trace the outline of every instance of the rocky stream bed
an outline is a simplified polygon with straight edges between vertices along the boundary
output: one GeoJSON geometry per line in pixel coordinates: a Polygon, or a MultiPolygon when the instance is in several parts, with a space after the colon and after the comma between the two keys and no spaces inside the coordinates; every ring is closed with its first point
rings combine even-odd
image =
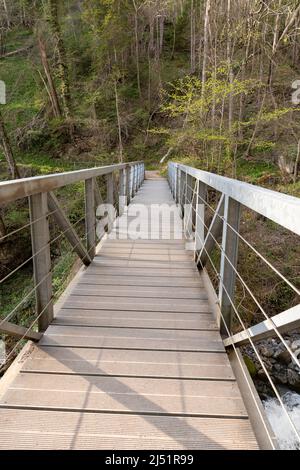
{"type": "MultiPolygon", "coordinates": [[[[297,364],[279,338],[271,338],[256,343],[256,345],[264,364],[279,393],[286,410],[298,433],[300,436],[300,370],[297,364]]],[[[293,429],[285,412],[275,395],[267,377],[254,351],[251,346],[244,346],[242,350],[245,361],[261,398],[269,421],[277,437],[280,448],[285,449],[300,449],[299,438],[293,429]]],[[[298,330],[282,336],[296,357],[300,360],[300,331],[298,330]]]]}

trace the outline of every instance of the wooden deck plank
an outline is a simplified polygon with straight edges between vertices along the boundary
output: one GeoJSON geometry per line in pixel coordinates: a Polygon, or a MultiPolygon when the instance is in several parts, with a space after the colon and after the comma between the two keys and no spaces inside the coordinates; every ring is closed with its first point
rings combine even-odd
{"type": "Polygon", "coordinates": [[[104,286],[110,286],[114,285],[121,286],[131,286],[160,287],[161,289],[170,287],[175,290],[179,287],[185,290],[184,288],[190,288],[195,287],[198,289],[203,288],[203,284],[199,277],[191,278],[187,278],[181,277],[177,278],[173,277],[140,276],[128,275],[124,276],[118,275],[119,276],[101,274],[101,275],[90,274],[89,270],[80,277],[79,284],[84,284],[104,286]]]}
{"type": "Polygon", "coordinates": [[[110,328],[94,327],[96,328],[84,327],[80,328],[79,327],[50,325],[45,336],[82,336],[90,338],[95,337],[121,338],[136,339],[148,339],[169,341],[188,340],[200,340],[205,339],[223,344],[218,331],[206,331],[204,332],[168,329],[166,330],[162,330],[154,328],[150,329],[122,328],[114,327],[116,328],[110,328]]]}
{"type": "Polygon", "coordinates": [[[82,284],[79,282],[74,288],[71,293],[77,296],[98,296],[138,298],[146,299],[145,298],[189,299],[208,300],[207,291],[203,288],[192,288],[188,287],[179,290],[177,287],[162,287],[158,286],[154,287],[146,287],[134,286],[130,287],[126,286],[120,286],[116,283],[111,286],[104,286],[91,285],[86,283],[82,284]]]}
{"type": "MultiPolygon", "coordinates": [[[[109,319],[113,320],[114,318],[126,321],[134,320],[147,321],[160,321],[165,322],[178,321],[187,322],[191,321],[208,322],[213,326],[216,324],[210,312],[197,312],[193,313],[173,312],[166,312],[142,311],[114,310],[90,309],[86,308],[80,309],[71,309],[61,308],[57,313],[55,318],[62,317],[71,317],[75,318],[84,316],[85,318],[102,319],[109,319]]],[[[157,325],[152,327],[157,329],[157,325]]],[[[171,326],[167,329],[173,329],[171,326]]]]}
{"type": "Polygon", "coordinates": [[[246,417],[247,414],[237,386],[236,382],[165,379],[155,379],[131,377],[108,377],[35,374],[19,374],[13,385],[4,396],[2,402],[2,406],[17,406],[78,411],[79,410],[110,412],[144,413],[163,414],[176,414],[194,416],[201,416],[246,417]]]}
{"type": "Polygon", "coordinates": [[[63,309],[58,312],[52,324],[69,325],[94,326],[115,327],[146,328],[169,329],[179,329],[184,330],[188,329],[203,330],[218,330],[216,323],[212,319],[210,314],[172,314],[160,312],[156,314],[150,312],[104,311],[87,310],[63,309]]]}
{"type": "Polygon", "coordinates": [[[119,252],[109,251],[103,251],[103,253],[100,257],[96,256],[94,260],[96,261],[109,260],[122,260],[124,259],[128,261],[143,261],[176,262],[180,263],[187,262],[190,266],[191,255],[187,254],[173,254],[169,253],[165,254],[158,253],[154,254],[155,253],[139,252],[135,252],[125,253],[118,251],[119,252]]]}
{"type": "Polygon", "coordinates": [[[145,271],[144,267],[136,267],[130,266],[126,267],[116,266],[107,266],[99,264],[98,265],[92,264],[88,269],[89,274],[94,275],[104,275],[131,276],[152,277],[158,278],[161,277],[173,278],[173,277],[181,279],[183,278],[185,279],[189,278],[195,280],[200,279],[198,271],[193,268],[185,269],[176,268],[171,267],[153,268],[149,268],[145,271]]]}
{"type": "Polygon", "coordinates": [[[44,347],[38,346],[24,365],[23,370],[29,372],[57,373],[95,375],[108,375],[169,378],[194,379],[234,380],[234,376],[225,352],[221,353],[201,353],[162,351],[132,350],[71,348],[44,347]]]}
{"type": "Polygon", "coordinates": [[[182,350],[201,351],[223,351],[224,347],[218,332],[214,331],[196,331],[143,329],[115,328],[78,327],[51,325],[39,343],[42,345],[84,347],[108,348],[148,349],[178,351],[182,350]]]}
{"type": "Polygon", "coordinates": [[[208,301],[195,299],[168,299],[146,298],[142,299],[123,297],[125,298],[98,296],[86,296],[73,294],[63,303],[63,308],[81,308],[113,310],[121,309],[131,311],[151,311],[193,313],[209,312],[211,310],[208,301]]]}
{"type": "Polygon", "coordinates": [[[103,246],[100,253],[109,255],[122,254],[140,254],[169,255],[186,256],[186,254],[182,253],[183,247],[181,244],[178,248],[173,248],[172,246],[168,247],[158,247],[151,245],[144,245],[128,244],[128,246],[124,244],[112,244],[107,241],[103,246]]]}
{"type": "Polygon", "coordinates": [[[179,270],[184,269],[196,273],[197,271],[196,267],[192,264],[191,260],[185,261],[180,261],[176,260],[172,261],[156,260],[145,260],[141,258],[139,260],[135,260],[119,258],[114,258],[106,256],[96,256],[93,262],[93,266],[106,266],[131,267],[136,268],[140,267],[144,269],[144,274],[147,274],[147,268],[153,268],[168,269],[179,270]]]}
{"type": "Polygon", "coordinates": [[[11,449],[103,449],[135,449],[139,450],[146,449],[169,450],[178,449],[257,449],[257,443],[248,420],[242,419],[198,418],[166,416],[113,414],[108,414],[46,411],[12,410],[1,410],[1,417],[0,444],[2,448],[11,449]]]}

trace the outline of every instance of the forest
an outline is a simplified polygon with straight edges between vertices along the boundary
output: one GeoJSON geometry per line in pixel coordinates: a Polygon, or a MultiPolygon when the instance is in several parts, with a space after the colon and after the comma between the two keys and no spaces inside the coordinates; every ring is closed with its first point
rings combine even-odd
{"type": "MultiPolygon", "coordinates": [[[[175,161],[299,197],[300,139],[300,3],[296,0],[0,0],[0,178],[5,180],[143,159],[148,170],[166,171],[168,161],[175,161]]],[[[28,218],[27,208],[18,203],[13,207],[0,207],[0,276],[6,278],[11,268],[24,262],[24,268],[0,287],[0,297],[4,315],[29,291],[32,272],[25,262],[30,253],[29,232],[17,232],[28,218]],[[16,231],[15,237],[7,239],[6,234],[16,231]]],[[[244,213],[242,225],[243,233],[257,249],[264,248],[275,266],[280,266],[283,274],[299,286],[298,266],[299,248],[292,234],[250,213],[244,213]]],[[[273,273],[241,248],[240,268],[243,275],[256,292],[262,305],[274,313],[279,313],[297,302],[295,293],[282,283],[275,282],[273,273]]],[[[62,242],[53,246],[52,254],[55,261],[54,282],[58,294],[67,280],[66,274],[74,263],[74,256],[62,242]]],[[[71,219],[79,218],[82,210],[73,196],[83,193],[79,186],[61,194],[71,219]]],[[[258,315],[256,307],[240,289],[239,304],[251,325],[253,316],[258,315]]],[[[28,300],[17,313],[21,322],[33,314],[34,302],[29,295],[28,300]]]]}

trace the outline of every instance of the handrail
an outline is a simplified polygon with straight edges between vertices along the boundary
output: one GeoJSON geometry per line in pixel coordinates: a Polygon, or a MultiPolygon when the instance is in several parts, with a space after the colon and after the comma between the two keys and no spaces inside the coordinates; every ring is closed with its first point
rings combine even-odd
{"type": "MultiPolygon", "coordinates": [[[[300,233],[300,199],[246,183],[210,173],[170,161],[168,173],[169,183],[175,199],[179,204],[185,220],[185,228],[195,239],[195,261],[203,268],[208,259],[211,260],[209,254],[216,244],[221,252],[221,263],[219,276],[219,301],[222,312],[230,329],[232,321],[232,307],[231,302],[235,294],[235,282],[237,276],[265,317],[268,322],[268,335],[275,330],[281,336],[276,326],[276,322],[268,318],[266,314],[246,284],[237,270],[238,252],[238,241],[242,240],[285,282],[299,295],[299,290],[286,278],[240,234],[239,229],[241,204],[292,230],[296,234],[300,233]],[[215,211],[206,200],[208,186],[221,193],[219,203],[215,211]],[[205,205],[213,212],[213,218],[209,227],[205,223],[205,205]],[[217,239],[222,235],[222,244],[217,243],[217,239]]],[[[299,306],[289,311],[289,320],[285,326],[285,332],[288,328],[288,322],[292,327],[298,320],[299,306]]],[[[252,339],[261,336],[261,327],[250,330],[252,339]]],[[[285,311],[279,317],[285,316],[285,311]]],[[[230,344],[227,339],[226,345],[230,344]]]]}
{"type": "MultiPolygon", "coordinates": [[[[97,241],[96,237],[97,207],[103,202],[97,179],[98,176],[107,175],[106,182],[107,203],[118,208],[118,214],[121,215],[134,196],[144,180],[145,171],[143,162],[132,162],[95,168],[0,182],[0,205],[28,197],[29,205],[30,222],[19,229],[5,235],[5,239],[14,234],[25,227],[31,227],[32,256],[23,262],[0,281],[4,282],[30,261],[33,263],[34,281],[34,287],[2,320],[0,317],[0,332],[20,339],[10,354],[12,354],[23,339],[30,339],[37,341],[50,324],[53,318],[53,303],[52,270],[50,251],[52,243],[64,236],[85,265],[89,265],[95,256],[97,241]],[[72,224],[60,204],[53,191],[57,189],[78,182],[85,182],[85,215],[76,222],[72,224]],[[34,293],[36,298],[36,315],[33,324],[28,328],[15,325],[10,322],[18,309],[34,293]],[[50,222],[53,218],[61,233],[54,239],[50,240],[50,222]],[[77,224],[85,221],[85,239],[85,245],[75,230],[77,224]],[[115,173],[119,174],[118,194],[116,197],[115,186],[116,180],[115,173]],[[32,329],[38,323],[38,333],[32,329]]],[[[106,230],[110,231],[114,220],[110,220],[106,230]]]]}
{"type": "Polygon", "coordinates": [[[256,295],[243,278],[238,269],[238,246],[240,241],[253,251],[284,283],[300,297],[300,290],[288,279],[240,233],[240,224],[242,205],[262,215],[300,236],[300,199],[246,183],[210,173],[170,161],[168,169],[169,185],[184,221],[184,233],[189,241],[188,248],[194,251],[195,261],[200,270],[204,270],[206,263],[209,263],[218,282],[218,297],[216,301],[217,321],[220,326],[225,348],[236,355],[237,361],[242,369],[241,357],[239,357],[239,347],[245,344],[250,345],[256,358],[281,406],[294,434],[300,444],[300,434],[289,411],[285,405],[256,342],[269,337],[277,337],[293,364],[300,368],[300,359],[283,334],[300,326],[300,303],[272,317],[270,313],[268,314],[258,300],[256,295]],[[235,298],[236,290],[236,278],[240,282],[244,292],[251,297],[265,320],[249,328],[240,311],[240,302],[238,306],[235,298]],[[215,210],[208,201],[209,188],[221,195],[215,210]],[[220,267],[216,266],[212,251],[216,246],[220,253],[220,267]],[[206,208],[212,214],[211,223],[206,223],[206,208]],[[236,333],[236,321],[241,328],[242,332],[236,333]]]}
{"type": "Polygon", "coordinates": [[[300,199],[295,197],[257,186],[244,182],[204,171],[180,164],[176,163],[169,163],[175,168],[179,169],[188,175],[200,181],[235,200],[241,204],[249,208],[275,222],[295,233],[300,235],[300,199]]]}
{"type": "Polygon", "coordinates": [[[109,174],[115,171],[121,170],[143,164],[142,160],[136,162],[132,162],[107,166],[91,168],[91,169],[80,170],[26,178],[19,179],[0,182],[0,204],[14,201],[26,197],[31,196],[35,194],[49,192],[67,185],[109,174]]]}

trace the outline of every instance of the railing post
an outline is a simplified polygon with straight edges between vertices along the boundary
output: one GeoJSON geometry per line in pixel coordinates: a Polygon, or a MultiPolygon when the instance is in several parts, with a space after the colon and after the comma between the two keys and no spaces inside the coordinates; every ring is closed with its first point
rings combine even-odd
{"type": "Polygon", "coordinates": [[[141,185],[141,164],[138,164],[137,167],[137,188],[139,189],[141,185]]]}
{"type": "Polygon", "coordinates": [[[137,193],[138,189],[138,165],[135,165],[135,194],[137,193]]]}
{"type": "Polygon", "coordinates": [[[107,176],[107,203],[112,205],[113,207],[114,203],[114,182],[113,173],[109,173],[107,176]]]}
{"type": "Polygon", "coordinates": [[[134,184],[135,190],[135,194],[137,193],[138,189],[138,165],[136,165],[134,166],[135,172],[135,186],[134,184]]]}
{"type": "Polygon", "coordinates": [[[175,200],[176,203],[177,193],[177,169],[174,165],[172,168],[173,180],[173,196],[175,200]]]}
{"type": "Polygon", "coordinates": [[[129,205],[131,200],[131,167],[128,165],[126,168],[126,189],[127,205],[129,205]]]}
{"type": "MultiPolygon", "coordinates": [[[[225,197],[224,212],[223,234],[222,241],[222,249],[220,271],[219,302],[223,317],[229,331],[231,331],[232,319],[232,304],[234,301],[237,260],[238,258],[238,236],[235,232],[239,232],[241,206],[238,202],[226,195],[225,197]]],[[[224,325],[221,328],[222,333],[226,333],[226,329],[224,325]]]]}
{"type": "Polygon", "coordinates": [[[174,197],[174,186],[173,167],[170,162],[168,165],[168,181],[171,192],[174,197]]]}
{"type": "Polygon", "coordinates": [[[184,195],[185,181],[185,177],[184,173],[180,168],[180,185],[179,198],[179,202],[181,213],[181,217],[183,217],[184,213],[184,195]]]}
{"type": "Polygon", "coordinates": [[[137,167],[137,191],[139,190],[140,184],[140,164],[138,164],[137,167]]]}
{"type": "Polygon", "coordinates": [[[131,200],[134,196],[134,170],[133,166],[130,166],[130,198],[131,200]]]}
{"type": "Polygon", "coordinates": [[[176,170],[177,176],[177,184],[176,199],[175,199],[177,204],[180,204],[180,191],[181,187],[180,176],[180,170],[178,166],[177,166],[176,170]]]}
{"type": "Polygon", "coordinates": [[[196,203],[196,214],[195,227],[196,225],[195,232],[196,232],[195,237],[195,248],[196,252],[200,250],[204,244],[205,236],[205,204],[207,192],[207,185],[199,180],[198,182],[197,188],[196,203]]]}
{"type": "Polygon", "coordinates": [[[114,177],[113,172],[112,172],[107,175],[107,204],[109,205],[108,210],[109,208],[109,215],[108,232],[110,232],[114,221],[114,209],[113,211],[114,205],[114,177]]]}
{"type": "Polygon", "coordinates": [[[135,169],[135,165],[133,165],[132,168],[132,199],[135,195],[135,180],[136,174],[135,169]]]}
{"type": "Polygon", "coordinates": [[[96,248],[96,213],[95,194],[94,179],[90,178],[85,181],[85,204],[86,236],[87,250],[90,257],[92,260],[95,256],[96,248]]]}
{"type": "Polygon", "coordinates": [[[125,207],[127,203],[126,190],[126,169],[122,169],[119,173],[119,216],[122,216],[124,213],[125,207]]]}
{"type": "Polygon", "coordinates": [[[144,179],[144,165],[142,162],[141,167],[141,186],[142,186],[144,179]]]}
{"type": "Polygon", "coordinates": [[[193,179],[189,174],[185,173],[185,177],[186,179],[185,183],[186,187],[184,202],[184,224],[186,236],[191,239],[193,234],[192,225],[193,227],[192,220],[192,202],[193,194],[192,181],[193,179]]]}
{"type": "Polygon", "coordinates": [[[35,294],[36,296],[36,312],[39,317],[38,322],[39,331],[43,332],[47,329],[53,318],[52,285],[50,246],[50,239],[48,215],[48,198],[47,193],[40,193],[29,197],[31,228],[32,253],[33,257],[34,281],[36,288],[35,294]]]}

